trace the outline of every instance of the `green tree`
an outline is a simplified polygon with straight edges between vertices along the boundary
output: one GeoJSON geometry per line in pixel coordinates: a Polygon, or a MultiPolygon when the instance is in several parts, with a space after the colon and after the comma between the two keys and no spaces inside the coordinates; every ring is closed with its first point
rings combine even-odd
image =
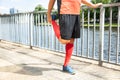
{"type": "MultiPolygon", "coordinates": [[[[96,4],[97,3],[110,4],[111,2],[111,0],[92,0],[92,3],[96,4]]],[[[110,13],[110,9],[109,8],[105,8],[105,17],[108,18],[109,18],[110,13]]],[[[100,9],[99,12],[97,9],[97,14],[100,13],[100,9]]]]}
{"type": "Polygon", "coordinates": [[[42,11],[46,9],[40,4],[38,4],[35,8],[34,12],[35,10],[35,12],[40,11],[42,11]]]}
{"type": "Polygon", "coordinates": [[[92,3],[101,3],[106,4],[111,3],[111,0],[92,0],[92,3]]]}
{"type": "MultiPolygon", "coordinates": [[[[112,8],[113,12],[113,21],[116,22],[117,22],[118,9],[118,7],[114,7],[112,8]]],[[[115,3],[120,2],[120,0],[111,0],[112,3],[115,3]]]]}
{"type": "Polygon", "coordinates": [[[45,11],[46,9],[40,4],[39,4],[35,7],[34,12],[34,23],[35,25],[39,25],[41,22],[45,21],[45,18],[43,14],[41,13],[36,13],[39,11],[45,11]],[[41,14],[42,14],[42,15],[41,16],[41,14]]]}
{"type": "Polygon", "coordinates": [[[111,0],[111,2],[115,3],[120,2],[120,0],[111,0]]]}

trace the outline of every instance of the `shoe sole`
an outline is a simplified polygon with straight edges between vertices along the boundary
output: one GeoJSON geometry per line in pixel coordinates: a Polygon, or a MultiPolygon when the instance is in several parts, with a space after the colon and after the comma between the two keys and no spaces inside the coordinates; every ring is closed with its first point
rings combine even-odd
{"type": "Polygon", "coordinates": [[[71,73],[66,71],[62,71],[65,73],[68,73],[72,75],[73,75],[77,74],[75,72],[71,73]]]}

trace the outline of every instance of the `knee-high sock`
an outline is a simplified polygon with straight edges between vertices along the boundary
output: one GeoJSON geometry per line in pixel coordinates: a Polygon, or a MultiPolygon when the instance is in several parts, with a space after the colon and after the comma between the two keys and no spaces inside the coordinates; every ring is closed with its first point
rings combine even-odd
{"type": "Polygon", "coordinates": [[[53,29],[57,38],[59,39],[60,37],[60,29],[59,25],[54,21],[56,20],[52,20],[53,29]]]}
{"type": "Polygon", "coordinates": [[[64,66],[67,66],[68,65],[72,55],[74,45],[70,43],[66,44],[66,54],[64,64],[64,66]]]}

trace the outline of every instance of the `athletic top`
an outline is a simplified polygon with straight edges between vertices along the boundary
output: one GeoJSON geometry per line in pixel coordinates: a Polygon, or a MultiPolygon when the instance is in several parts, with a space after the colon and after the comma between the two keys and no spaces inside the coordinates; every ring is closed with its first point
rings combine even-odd
{"type": "Polygon", "coordinates": [[[58,6],[59,14],[75,14],[79,15],[80,14],[80,10],[81,0],[58,0],[58,6]]]}

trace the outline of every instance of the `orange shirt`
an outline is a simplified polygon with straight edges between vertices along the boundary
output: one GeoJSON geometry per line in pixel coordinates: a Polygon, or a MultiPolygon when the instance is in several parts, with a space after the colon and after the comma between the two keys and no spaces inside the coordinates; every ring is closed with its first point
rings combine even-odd
{"type": "Polygon", "coordinates": [[[61,0],[60,14],[75,14],[79,15],[80,14],[80,10],[81,0],[61,0]]]}

